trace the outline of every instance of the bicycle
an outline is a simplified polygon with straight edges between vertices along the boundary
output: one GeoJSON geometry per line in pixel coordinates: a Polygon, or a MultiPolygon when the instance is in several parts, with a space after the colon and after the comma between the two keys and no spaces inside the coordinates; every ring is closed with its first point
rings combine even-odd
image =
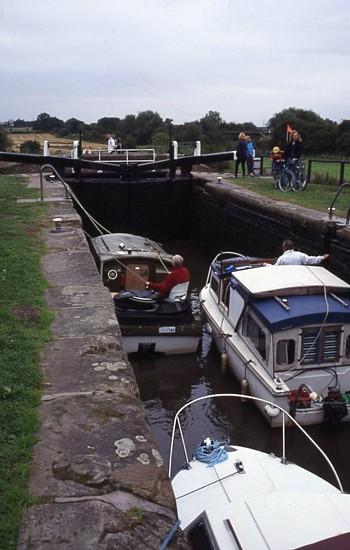
{"type": "Polygon", "coordinates": [[[288,163],[284,161],[281,167],[281,169],[278,178],[278,186],[281,191],[285,192],[289,192],[294,187],[295,183],[295,176],[294,172],[290,169],[288,163]]]}
{"type": "Polygon", "coordinates": [[[286,161],[280,175],[279,180],[279,187],[281,191],[288,192],[292,190],[297,192],[301,192],[305,190],[307,185],[307,181],[305,171],[305,165],[303,161],[299,159],[291,159],[286,161]]]}
{"type": "Polygon", "coordinates": [[[273,180],[273,187],[277,189],[279,188],[279,182],[283,168],[284,170],[285,163],[283,159],[278,159],[280,160],[273,160],[272,162],[271,173],[273,180]]]}

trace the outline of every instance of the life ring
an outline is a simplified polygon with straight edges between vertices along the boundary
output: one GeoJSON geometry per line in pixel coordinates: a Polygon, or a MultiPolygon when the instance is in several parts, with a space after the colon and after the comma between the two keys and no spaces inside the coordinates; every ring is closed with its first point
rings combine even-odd
{"type": "Polygon", "coordinates": [[[118,274],[117,270],[113,269],[111,269],[107,272],[107,276],[109,280],[116,280],[118,278],[118,274]]]}

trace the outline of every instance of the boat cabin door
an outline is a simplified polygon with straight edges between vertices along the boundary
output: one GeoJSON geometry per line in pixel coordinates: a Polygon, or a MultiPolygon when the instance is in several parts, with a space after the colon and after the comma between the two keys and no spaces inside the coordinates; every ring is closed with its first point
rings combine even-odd
{"type": "Polygon", "coordinates": [[[150,279],[150,274],[149,265],[140,263],[135,264],[131,263],[128,263],[126,273],[126,279],[125,288],[128,289],[142,290],[145,288],[144,283],[150,279]]]}

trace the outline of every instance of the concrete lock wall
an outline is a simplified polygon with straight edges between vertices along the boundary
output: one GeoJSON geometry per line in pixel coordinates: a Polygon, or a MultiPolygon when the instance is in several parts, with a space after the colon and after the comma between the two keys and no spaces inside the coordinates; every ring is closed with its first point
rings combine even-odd
{"type": "Polygon", "coordinates": [[[281,244],[284,239],[289,238],[296,242],[298,249],[312,255],[318,255],[327,252],[332,256],[324,265],[341,277],[350,282],[350,276],[348,267],[350,260],[350,228],[334,221],[329,221],[327,214],[263,197],[232,184],[218,183],[213,176],[211,181],[204,181],[200,177],[194,180],[193,191],[192,230],[191,235],[194,242],[210,259],[223,249],[270,258],[278,257],[281,253],[281,244]]]}
{"type": "MultiPolygon", "coordinates": [[[[44,376],[37,442],[34,448],[29,485],[31,503],[24,512],[18,542],[18,550],[45,550],[60,548],[67,550],[97,550],[159,548],[176,522],[175,502],[166,470],[147,421],[132,368],[122,348],[120,332],[109,291],[102,284],[78,216],[70,200],[65,200],[62,188],[52,183],[45,183],[45,195],[49,208],[45,219],[41,220],[42,237],[47,249],[42,261],[42,271],[48,282],[46,300],[53,313],[52,340],[41,353],[40,364],[44,376]],[[57,231],[52,219],[62,217],[61,227],[57,231]]],[[[169,548],[183,549],[187,547],[182,535],[178,530],[169,548]]],[[[30,179],[30,186],[39,186],[39,177],[30,179]]]]}

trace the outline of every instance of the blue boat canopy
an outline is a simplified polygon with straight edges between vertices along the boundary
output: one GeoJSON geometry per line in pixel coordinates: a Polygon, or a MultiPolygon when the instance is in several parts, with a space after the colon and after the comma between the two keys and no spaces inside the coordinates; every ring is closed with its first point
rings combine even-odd
{"type": "MultiPolygon", "coordinates": [[[[289,296],[285,298],[285,304],[290,308],[287,310],[274,298],[258,298],[250,300],[250,305],[257,315],[270,331],[274,333],[294,327],[298,327],[310,325],[319,325],[324,322],[327,311],[327,306],[324,295],[317,295],[289,296]]],[[[327,324],[341,324],[350,323],[350,297],[342,295],[342,299],[349,305],[345,306],[331,296],[327,296],[328,307],[327,324]]]]}

